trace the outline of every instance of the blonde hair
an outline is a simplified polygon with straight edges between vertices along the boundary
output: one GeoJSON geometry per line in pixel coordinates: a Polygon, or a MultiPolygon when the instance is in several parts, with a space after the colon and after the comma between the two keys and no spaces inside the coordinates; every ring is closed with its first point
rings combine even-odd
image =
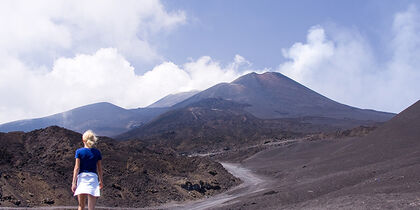
{"type": "Polygon", "coordinates": [[[84,132],[83,137],[82,137],[85,143],[88,148],[92,148],[95,143],[96,143],[98,139],[95,134],[92,130],[86,130],[88,131],[84,132]]]}

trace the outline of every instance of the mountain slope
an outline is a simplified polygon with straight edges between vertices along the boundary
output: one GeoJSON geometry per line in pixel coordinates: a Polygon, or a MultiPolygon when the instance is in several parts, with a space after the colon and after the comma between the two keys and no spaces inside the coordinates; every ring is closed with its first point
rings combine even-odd
{"type": "Polygon", "coordinates": [[[315,92],[287,77],[279,73],[271,72],[267,72],[262,74],[251,73],[241,77],[230,83],[221,83],[199,93],[175,105],[174,107],[182,107],[205,98],[221,98],[251,105],[244,109],[259,118],[266,119],[285,118],[308,117],[324,117],[338,119],[344,119],[367,120],[381,122],[389,120],[394,114],[361,109],[352,107],[338,103],[315,92]]]}
{"type": "Polygon", "coordinates": [[[206,98],[183,107],[166,112],[148,123],[117,136],[117,139],[127,140],[128,139],[141,139],[153,143],[168,146],[181,152],[206,151],[222,148],[236,148],[259,143],[272,139],[280,139],[300,136],[307,133],[323,131],[332,131],[338,128],[327,125],[319,125],[303,122],[299,119],[269,119],[265,120],[257,118],[248,112],[244,110],[248,105],[218,98],[206,98]]]}
{"type": "Polygon", "coordinates": [[[102,102],[79,107],[65,112],[41,118],[16,121],[0,125],[0,132],[21,131],[25,132],[29,131],[55,125],[60,126],[79,132],[83,132],[89,129],[94,130],[97,134],[107,136],[113,136],[122,133],[147,122],[167,110],[167,108],[150,108],[128,109],[124,109],[109,103],[102,102]]]}
{"type": "Polygon", "coordinates": [[[196,94],[201,91],[191,91],[187,92],[183,92],[175,94],[171,94],[164,97],[160,99],[152,104],[147,107],[150,108],[169,107],[170,107],[180,102],[185,100],[190,97],[196,94]]]}
{"type": "MultiPolygon", "coordinates": [[[[104,188],[101,192],[102,196],[98,201],[98,206],[121,207],[141,207],[159,205],[171,201],[178,201],[191,200],[215,194],[235,185],[239,184],[239,180],[230,175],[221,165],[205,158],[181,156],[166,148],[150,148],[139,141],[131,141],[119,142],[106,137],[100,137],[97,147],[101,152],[103,157],[104,177],[104,188]],[[188,187],[188,181],[195,187],[188,187]]],[[[70,189],[72,178],[72,172],[74,164],[74,153],[77,148],[82,147],[81,134],[62,128],[54,126],[26,133],[20,132],[0,133],[0,165],[1,169],[0,186],[0,205],[4,207],[49,206],[76,206],[77,202],[72,195],[70,189]]]]}
{"type": "Polygon", "coordinates": [[[252,73],[239,78],[231,83],[221,83],[199,93],[173,106],[171,110],[161,115],[144,125],[117,136],[118,139],[141,139],[170,146],[181,151],[196,150],[200,148],[205,151],[223,147],[238,147],[250,144],[256,144],[269,139],[278,139],[318,132],[328,132],[351,128],[362,125],[370,125],[390,119],[395,114],[360,109],[337,103],[317,93],[278,73],[269,72],[262,74],[252,73]]]}
{"type": "Polygon", "coordinates": [[[420,101],[417,102],[380,127],[371,132],[366,137],[361,137],[329,140],[307,141],[262,152],[244,161],[245,166],[273,178],[273,182],[267,191],[272,193],[261,192],[260,194],[242,198],[240,202],[225,208],[232,209],[245,206],[251,202],[257,204],[245,209],[274,208],[281,206],[286,209],[418,209],[420,205],[418,198],[420,191],[419,177],[420,169],[420,101]]]}

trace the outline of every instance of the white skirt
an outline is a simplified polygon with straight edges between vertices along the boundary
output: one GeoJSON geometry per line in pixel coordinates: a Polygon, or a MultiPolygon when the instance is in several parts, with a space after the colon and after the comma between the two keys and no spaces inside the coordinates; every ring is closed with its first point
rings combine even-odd
{"type": "Polygon", "coordinates": [[[75,191],[74,196],[81,194],[89,194],[93,196],[98,197],[100,196],[100,190],[99,186],[98,177],[96,173],[88,172],[83,172],[77,175],[77,187],[75,191]]]}

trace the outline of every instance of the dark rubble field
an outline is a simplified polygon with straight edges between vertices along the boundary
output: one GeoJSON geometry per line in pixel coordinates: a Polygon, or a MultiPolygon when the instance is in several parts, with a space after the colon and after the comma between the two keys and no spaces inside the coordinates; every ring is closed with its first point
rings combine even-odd
{"type": "MultiPolygon", "coordinates": [[[[138,207],[157,206],[172,201],[180,201],[193,200],[220,193],[240,183],[239,179],[235,178],[224,169],[222,165],[207,158],[199,157],[188,157],[179,155],[170,149],[160,148],[150,148],[138,141],[132,141],[118,142],[109,138],[101,137],[97,147],[102,151],[104,172],[104,188],[102,192],[103,196],[98,199],[98,206],[138,207]]],[[[20,132],[0,133],[0,142],[1,146],[0,153],[0,207],[77,206],[77,201],[70,190],[74,163],[74,153],[76,149],[82,146],[81,139],[81,134],[62,128],[54,126],[26,133],[20,132]]]]}

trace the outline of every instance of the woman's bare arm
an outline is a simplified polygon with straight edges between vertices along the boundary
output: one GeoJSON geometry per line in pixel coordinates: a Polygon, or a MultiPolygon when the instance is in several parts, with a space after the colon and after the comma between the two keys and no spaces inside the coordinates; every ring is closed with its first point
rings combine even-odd
{"type": "Polygon", "coordinates": [[[103,173],[101,160],[98,160],[97,165],[97,169],[99,181],[100,189],[104,188],[103,187],[103,173]]]}
{"type": "Polygon", "coordinates": [[[78,158],[76,158],[74,170],[73,172],[73,176],[72,187],[71,187],[73,192],[75,192],[77,184],[77,176],[79,172],[80,166],[80,159],[78,158]]]}

